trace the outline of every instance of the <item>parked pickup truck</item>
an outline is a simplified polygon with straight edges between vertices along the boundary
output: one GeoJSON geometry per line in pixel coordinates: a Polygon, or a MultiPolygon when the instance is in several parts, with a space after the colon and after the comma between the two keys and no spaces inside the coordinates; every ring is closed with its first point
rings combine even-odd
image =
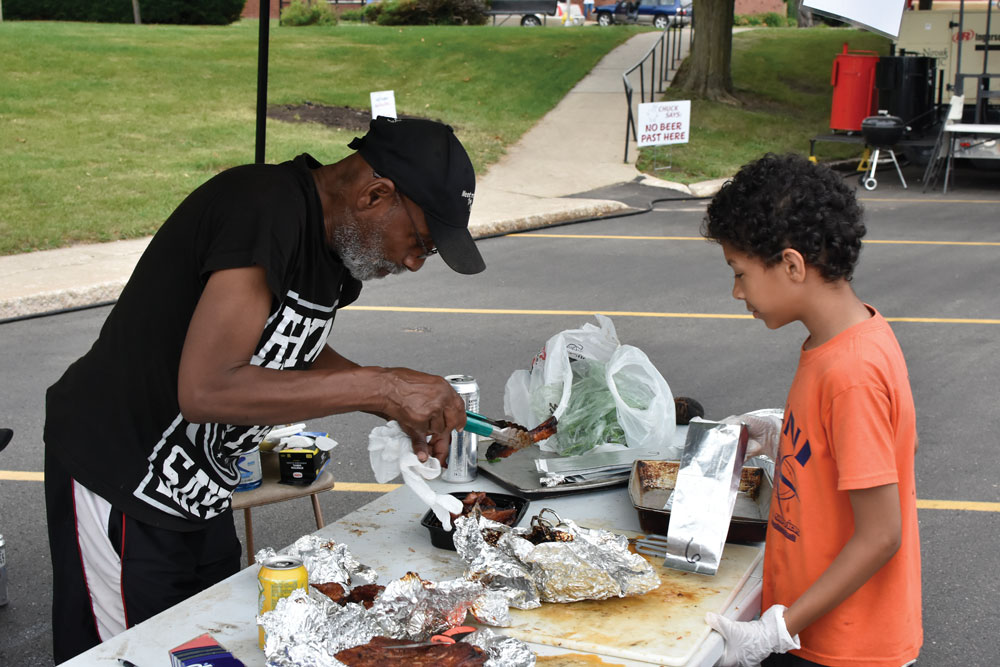
{"type": "Polygon", "coordinates": [[[618,23],[651,23],[658,28],[665,28],[672,21],[676,24],[685,25],[692,19],[691,0],[619,0],[613,3],[597,5],[593,10],[596,14],[597,21],[600,26],[606,26],[618,23]]]}
{"type": "Polygon", "coordinates": [[[520,22],[522,26],[541,26],[544,15],[555,16],[557,9],[557,0],[491,0],[487,13],[492,16],[495,25],[497,15],[518,15],[522,17],[520,22]]]}

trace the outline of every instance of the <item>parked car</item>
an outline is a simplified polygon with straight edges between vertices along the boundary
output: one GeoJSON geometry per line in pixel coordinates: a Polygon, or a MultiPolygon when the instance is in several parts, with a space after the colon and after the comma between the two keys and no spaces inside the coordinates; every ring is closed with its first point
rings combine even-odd
{"type": "Polygon", "coordinates": [[[677,24],[685,25],[690,22],[692,16],[691,1],[683,2],[679,0],[619,0],[612,4],[597,5],[594,10],[598,24],[602,26],[627,23],[651,23],[658,28],[665,28],[672,21],[677,24]]]}

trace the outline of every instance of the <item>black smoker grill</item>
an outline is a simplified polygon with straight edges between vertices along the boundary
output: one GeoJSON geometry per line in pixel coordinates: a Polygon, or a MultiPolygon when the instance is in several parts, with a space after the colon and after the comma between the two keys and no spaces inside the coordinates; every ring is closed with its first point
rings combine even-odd
{"type": "Polygon", "coordinates": [[[864,118],[861,124],[861,131],[866,143],[874,150],[870,158],[870,169],[867,175],[862,174],[862,184],[866,190],[872,191],[876,189],[877,185],[875,174],[878,164],[880,151],[887,150],[905,190],[907,186],[896,157],[893,148],[901,139],[907,128],[901,117],[888,115],[877,115],[864,118]]]}

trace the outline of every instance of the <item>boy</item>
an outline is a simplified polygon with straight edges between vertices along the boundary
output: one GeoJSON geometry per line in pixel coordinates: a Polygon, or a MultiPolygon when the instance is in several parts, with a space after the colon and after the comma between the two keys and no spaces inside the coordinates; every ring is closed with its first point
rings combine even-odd
{"type": "Polygon", "coordinates": [[[701,233],[719,244],[735,275],[733,295],[771,330],[799,320],[808,330],[786,404],[775,459],[775,481],[766,542],[761,619],[737,623],[710,613],[706,621],[726,638],[726,653],[720,665],[825,665],[831,667],[899,667],[913,663],[922,644],[920,562],[914,474],[916,436],[914,407],[904,358],[886,319],[854,294],[850,282],[866,230],[854,194],[835,173],[798,156],[768,155],[746,166],[713,198],[701,233]]]}

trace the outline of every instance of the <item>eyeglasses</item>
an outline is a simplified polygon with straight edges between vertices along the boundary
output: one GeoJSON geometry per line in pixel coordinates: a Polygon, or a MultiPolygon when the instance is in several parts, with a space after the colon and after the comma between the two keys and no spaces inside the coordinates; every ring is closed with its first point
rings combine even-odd
{"type": "Polygon", "coordinates": [[[410,221],[419,244],[423,252],[418,258],[419,259],[424,260],[438,253],[438,248],[428,248],[415,223],[407,208],[403,203],[398,193],[395,193],[400,204],[410,221]]]}
{"type": "MultiPolygon", "coordinates": [[[[425,260],[434,255],[438,254],[438,248],[429,248],[419,231],[414,220],[402,200],[398,191],[395,191],[397,202],[405,212],[410,222],[423,253],[417,259],[425,260]]],[[[378,173],[373,171],[372,176],[377,179],[382,178],[378,173]]]]}

